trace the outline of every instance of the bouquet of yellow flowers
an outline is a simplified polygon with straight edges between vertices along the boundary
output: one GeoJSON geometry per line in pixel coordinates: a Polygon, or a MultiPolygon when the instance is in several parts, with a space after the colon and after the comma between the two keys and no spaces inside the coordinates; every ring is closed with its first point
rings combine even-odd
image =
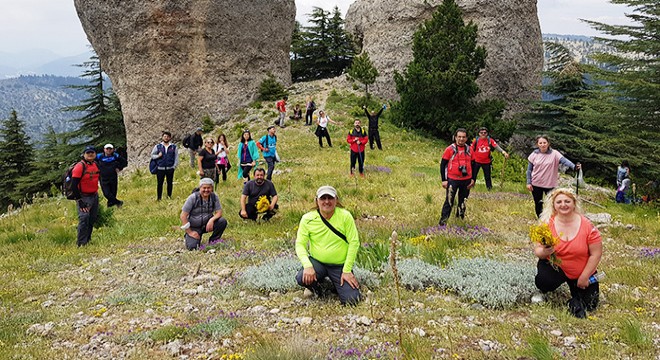
{"type": "MultiPolygon", "coordinates": [[[[547,223],[542,223],[538,225],[532,225],[530,228],[530,238],[533,242],[537,243],[546,247],[553,247],[560,243],[560,239],[553,236],[551,231],[547,223]]],[[[555,270],[560,263],[561,265],[561,259],[557,258],[556,254],[552,253],[549,258],[551,264],[555,270]]]]}
{"type": "Polygon", "coordinates": [[[269,200],[268,200],[267,196],[263,195],[261,196],[260,196],[256,204],[256,208],[258,213],[263,213],[269,210],[270,204],[269,200]]]}

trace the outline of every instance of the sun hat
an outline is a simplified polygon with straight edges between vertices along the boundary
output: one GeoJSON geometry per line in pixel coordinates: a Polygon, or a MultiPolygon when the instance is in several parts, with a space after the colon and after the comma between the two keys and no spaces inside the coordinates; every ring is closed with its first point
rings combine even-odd
{"type": "Polygon", "coordinates": [[[317,190],[316,194],[316,198],[320,198],[324,195],[329,195],[333,197],[333,198],[337,198],[337,192],[335,188],[331,186],[327,185],[323,186],[322,186],[317,190]]]}

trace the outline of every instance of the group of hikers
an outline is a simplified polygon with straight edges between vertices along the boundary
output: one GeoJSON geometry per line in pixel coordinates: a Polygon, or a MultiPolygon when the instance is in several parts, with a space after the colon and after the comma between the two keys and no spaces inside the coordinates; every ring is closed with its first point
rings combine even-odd
{"type": "MultiPolygon", "coordinates": [[[[582,214],[577,196],[570,189],[558,188],[559,163],[576,170],[581,168],[550,147],[548,136],[541,135],[536,138],[536,148],[528,157],[527,188],[533,195],[536,216],[549,226],[553,235],[560,240],[557,246],[536,246],[533,253],[539,258],[536,285],[542,293],[554,290],[564,282],[568,283],[572,297],[569,308],[575,316],[584,317],[586,311],[594,310],[598,302],[598,283],[588,281],[594,275],[602,253],[600,233],[582,214]],[[548,262],[551,253],[563,261],[558,267],[548,262]]],[[[356,304],[360,301],[359,282],[351,272],[360,246],[356,224],[350,213],[342,207],[337,189],[327,184],[317,189],[315,199],[316,209],[302,216],[298,228],[295,249],[303,268],[296,276],[297,282],[314,294],[323,295],[320,284],[327,276],[333,284],[342,304],[356,304]]],[[[225,136],[203,137],[203,129],[199,128],[182,142],[191,154],[190,165],[200,177],[199,185],[185,200],[180,215],[186,248],[192,250],[200,248],[203,233],[211,233],[209,243],[219,240],[227,227],[220,200],[214,189],[221,177],[225,182],[231,165],[229,154],[230,147],[225,136]]],[[[508,155],[490,136],[487,127],[478,129],[478,136],[468,145],[468,131],[462,127],[455,131],[453,142],[445,148],[440,161],[440,176],[446,193],[439,224],[446,225],[458,196],[456,216],[464,219],[466,212],[466,201],[479,172],[483,170],[486,189],[492,190],[492,151],[498,151],[507,159],[508,155]]],[[[236,149],[236,160],[239,166],[238,177],[244,181],[240,202],[239,218],[268,221],[277,213],[279,207],[277,191],[272,181],[275,166],[278,161],[276,127],[272,124],[258,141],[253,141],[250,130],[244,130],[236,149]],[[258,166],[261,156],[267,169],[258,166]]],[[[113,153],[114,147],[107,143],[102,154],[96,154],[94,147],[86,147],[72,174],[77,194],[79,220],[78,231],[78,247],[89,243],[94,222],[98,212],[98,177],[109,206],[120,206],[124,203],[117,199],[117,173],[126,166],[125,160],[113,153]]],[[[359,174],[364,177],[364,153],[367,142],[382,149],[377,119],[386,108],[385,104],[376,114],[363,107],[369,120],[369,132],[364,130],[356,118],[346,140],[350,145],[350,174],[353,175],[357,163],[359,174]]],[[[163,131],[160,143],[154,146],[151,156],[157,181],[157,200],[162,200],[163,182],[167,179],[167,196],[171,199],[174,172],[179,162],[179,152],[170,132],[163,131]]],[[[323,136],[331,147],[327,123],[335,123],[321,109],[317,119],[319,146],[323,136]]],[[[286,97],[277,103],[277,109],[286,116],[286,97]]],[[[316,109],[309,97],[305,121],[316,109]]],[[[284,127],[284,118],[280,113],[278,125],[284,127]]]]}

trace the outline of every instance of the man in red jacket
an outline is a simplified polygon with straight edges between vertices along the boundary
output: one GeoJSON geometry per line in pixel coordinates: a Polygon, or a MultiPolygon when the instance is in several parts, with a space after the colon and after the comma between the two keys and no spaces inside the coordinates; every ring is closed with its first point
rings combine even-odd
{"type": "Polygon", "coordinates": [[[494,149],[502,153],[505,158],[509,159],[509,154],[500,147],[494,140],[490,138],[487,127],[481,127],[478,132],[479,135],[471,145],[471,152],[473,153],[475,162],[473,170],[473,178],[475,182],[480,169],[483,168],[485,184],[488,190],[492,189],[491,171],[492,167],[492,158],[491,149],[494,149]]]}
{"type": "Polygon", "coordinates": [[[455,198],[455,196],[458,192],[458,201],[457,216],[463,218],[465,214],[465,200],[469,195],[469,191],[474,185],[474,181],[472,178],[472,166],[473,159],[470,147],[466,145],[467,139],[467,130],[460,128],[455,131],[455,142],[446,148],[442,156],[440,164],[442,183],[442,187],[446,189],[446,198],[443,207],[439,225],[445,225],[451,213],[455,198]]]}
{"type": "Polygon", "coordinates": [[[96,163],[96,152],[94,146],[87,146],[84,150],[81,161],[75,165],[71,172],[72,182],[72,187],[77,203],[79,223],[77,229],[77,243],[78,247],[86,245],[91,239],[93,227],[98,215],[99,200],[98,195],[99,169],[96,163]]]}
{"type": "Polygon", "coordinates": [[[364,158],[365,154],[364,152],[368,138],[367,134],[361,127],[361,122],[358,120],[354,120],[354,128],[349,132],[347,137],[347,141],[350,145],[351,152],[350,157],[351,164],[350,171],[352,177],[354,172],[356,161],[358,161],[359,167],[359,172],[361,177],[364,177],[364,158]]]}

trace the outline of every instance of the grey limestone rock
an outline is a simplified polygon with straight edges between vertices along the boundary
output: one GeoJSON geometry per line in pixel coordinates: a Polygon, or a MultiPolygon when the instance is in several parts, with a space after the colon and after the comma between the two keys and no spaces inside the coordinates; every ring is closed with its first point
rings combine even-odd
{"type": "Polygon", "coordinates": [[[159,140],[162,130],[171,130],[174,139],[180,139],[200,125],[200,119],[207,114],[218,122],[254,99],[259,85],[269,72],[287,86],[290,82],[289,50],[296,12],[294,0],[244,1],[207,0],[74,0],[77,12],[89,40],[99,57],[102,68],[106,71],[121,102],[127,131],[129,157],[142,162],[146,161],[152,148],[159,140]]]}
{"type": "MultiPolygon", "coordinates": [[[[473,21],[478,27],[479,43],[485,46],[488,53],[486,67],[477,81],[481,90],[480,98],[498,98],[508,102],[508,109],[514,112],[521,111],[525,99],[540,99],[541,72],[543,64],[542,38],[537,13],[536,0],[457,0],[466,22],[473,21]]],[[[412,59],[412,35],[423,21],[430,19],[434,11],[442,2],[441,0],[358,0],[350,6],[346,16],[346,29],[353,34],[362,45],[362,50],[367,52],[380,73],[372,89],[375,94],[387,98],[393,99],[397,97],[393,76],[395,70],[402,72],[412,59]]]]}

